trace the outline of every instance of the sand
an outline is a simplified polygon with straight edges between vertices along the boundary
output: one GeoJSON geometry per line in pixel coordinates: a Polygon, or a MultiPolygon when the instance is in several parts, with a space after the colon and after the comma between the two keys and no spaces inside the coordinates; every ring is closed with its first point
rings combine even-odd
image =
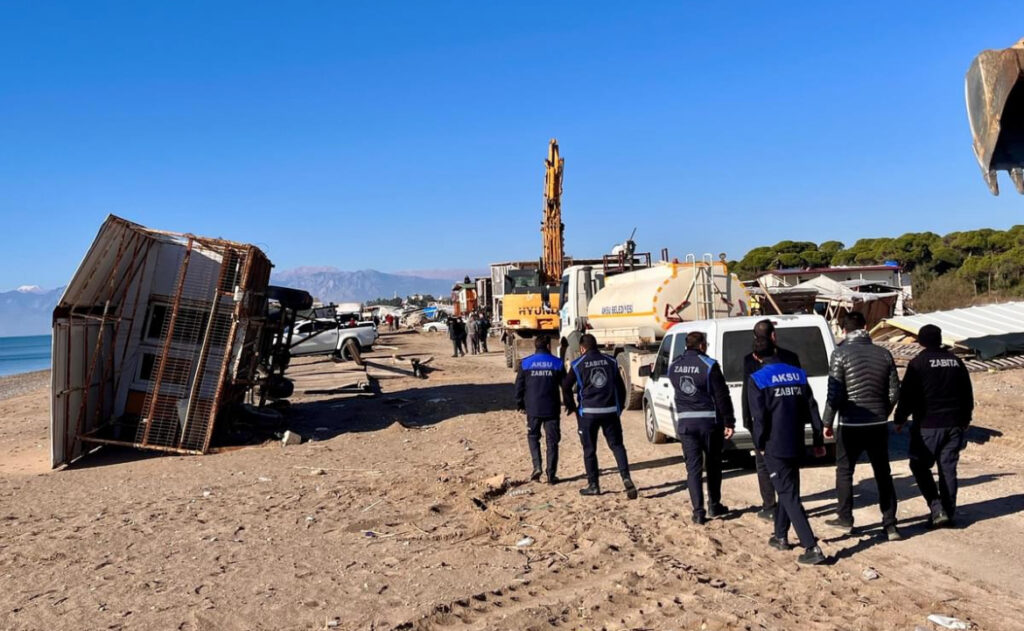
{"type": "MultiPolygon", "coordinates": [[[[725,472],[724,499],[737,512],[700,528],[690,523],[680,446],[647,444],[639,411],[624,415],[626,441],[641,499],[629,502],[612,470],[606,469],[603,496],[583,499],[581,454],[572,419],[563,420],[561,484],[553,487],[524,481],[530,470],[523,417],[513,411],[511,377],[500,353],[452,359],[444,335],[402,334],[384,338],[405,353],[435,354],[434,370],[425,381],[392,371],[389,350],[371,356],[383,393],[375,398],[299,394],[290,412],[294,427],[312,441],[282,449],[278,444],[198,457],[153,456],[129,450],[103,450],[62,471],[48,471],[48,387],[44,375],[28,393],[0,383],[0,628],[5,629],[862,629],[931,629],[927,614],[940,613],[968,620],[982,629],[1024,629],[1018,606],[1024,599],[1018,573],[1024,565],[1024,496],[1020,482],[1024,452],[1019,426],[1024,408],[1024,371],[975,375],[979,409],[961,468],[961,529],[930,531],[923,525],[927,511],[907,468],[905,435],[894,436],[892,455],[905,541],[887,544],[878,538],[880,519],[867,463],[858,468],[856,536],[842,536],[823,524],[834,507],[834,467],[825,464],[804,471],[803,488],[813,525],[832,564],[809,568],[796,565],[796,555],[767,548],[770,526],[754,515],[757,490],[753,472],[735,467],[725,472]],[[488,493],[483,481],[495,475],[508,475],[512,487],[504,493],[488,493]],[[879,573],[874,581],[861,576],[868,567],[879,573]],[[531,546],[515,546],[528,535],[531,546]]],[[[614,463],[604,446],[599,453],[603,468],[614,463]]],[[[298,372],[316,372],[307,362],[298,372]]]]}

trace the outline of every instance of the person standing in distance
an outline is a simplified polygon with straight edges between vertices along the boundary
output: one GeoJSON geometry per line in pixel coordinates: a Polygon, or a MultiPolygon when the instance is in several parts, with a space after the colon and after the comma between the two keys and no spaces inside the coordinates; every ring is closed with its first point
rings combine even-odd
{"type": "Polygon", "coordinates": [[[703,525],[708,518],[721,517],[729,511],[721,502],[722,456],[724,441],[732,437],[735,424],[734,412],[728,388],[720,367],[716,361],[706,355],[707,345],[705,333],[695,331],[687,334],[685,340],[686,350],[669,365],[668,376],[675,392],[675,416],[676,433],[682,444],[687,468],[687,483],[692,509],[692,522],[703,525]],[[707,473],[708,508],[705,512],[702,478],[705,468],[707,473]]]}
{"type": "Polygon", "coordinates": [[[752,420],[752,436],[756,451],[761,454],[778,497],[778,504],[774,518],[774,534],[768,542],[771,547],[789,551],[788,531],[792,525],[805,552],[798,557],[798,562],[805,564],[818,564],[827,560],[817,543],[800,498],[800,460],[804,452],[805,426],[811,423],[815,456],[821,457],[825,454],[822,422],[805,371],[783,361],[771,339],[760,338],[755,343],[754,352],[763,365],[749,377],[750,385],[746,387],[749,408],[752,420]]]}
{"type": "Polygon", "coordinates": [[[540,442],[541,428],[544,434],[547,452],[546,482],[552,485],[557,483],[558,446],[560,439],[560,416],[561,410],[560,387],[566,373],[562,361],[550,353],[550,339],[543,335],[535,339],[535,353],[523,359],[515,380],[516,409],[527,414],[527,438],[533,466],[531,480],[537,481],[544,475],[540,442]]]}
{"type": "Polygon", "coordinates": [[[966,445],[967,428],[971,422],[974,405],[973,389],[967,368],[960,359],[942,346],[942,331],[936,325],[925,325],[919,330],[918,341],[925,349],[910,362],[906,370],[894,419],[897,431],[901,431],[909,417],[913,416],[909,452],[909,463],[918,487],[930,508],[930,525],[935,528],[952,526],[955,515],[958,485],[957,468],[960,452],[966,445]],[[937,489],[931,468],[937,464],[939,484],[937,489]]]}
{"type": "Polygon", "coordinates": [[[599,431],[603,433],[607,444],[614,456],[628,498],[632,500],[638,498],[638,492],[630,476],[627,453],[624,446],[620,415],[626,394],[624,385],[615,360],[598,352],[596,338],[591,334],[584,334],[580,339],[581,356],[573,362],[562,383],[563,397],[568,414],[577,414],[579,436],[581,441],[588,486],[580,490],[580,495],[591,496],[600,494],[597,441],[599,431]],[[574,403],[573,390],[575,386],[579,404],[574,403]]]}
{"type": "Polygon", "coordinates": [[[845,339],[832,355],[829,371],[827,401],[823,420],[825,438],[836,438],[836,481],[838,506],[836,518],[826,520],[827,524],[851,533],[854,527],[853,510],[853,477],[856,464],[861,455],[866,452],[874,473],[885,535],[890,542],[902,539],[896,525],[897,499],[890,467],[888,445],[889,441],[888,418],[897,403],[900,387],[895,363],[889,351],[873,344],[869,334],[865,329],[866,321],[860,312],[849,312],[844,321],[845,339]],[[832,430],[837,413],[839,417],[838,430],[832,430]]]}
{"type": "MultiPolygon", "coordinates": [[[[759,517],[768,521],[774,520],[776,508],[776,494],[762,453],[755,448],[755,464],[759,489],[762,500],[762,508],[758,513],[759,517]]],[[[799,357],[795,353],[777,346],[775,326],[768,318],[756,323],[753,330],[755,349],[761,341],[770,341],[776,360],[786,365],[801,368],[799,357]]],[[[753,432],[753,427],[748,395],[750,376],[762,367],[764,358],[760,357],[756,350],[743,358],[743,380],[741,398],[741,407],[743,423],[748,431],[753,432]]]]}

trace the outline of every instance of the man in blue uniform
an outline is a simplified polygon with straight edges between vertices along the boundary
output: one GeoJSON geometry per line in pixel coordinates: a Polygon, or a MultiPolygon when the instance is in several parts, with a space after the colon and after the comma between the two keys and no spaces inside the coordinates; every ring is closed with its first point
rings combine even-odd
{"type": "MultiPolygon", "coordinates": [[[[755,449],[755,461],[759,490],[762,500],[762,508],[758,513],[758,517],[773,522],[777,505],[776,496],[762,453],[755,449]]],[[[801,367],[799,358],[795,353],[777,346],[777,342],[774,323],[769,319],[764,319],[756,323],[754,327],[754,344],[757,345],[759,340],[769,340],[775,349],[775,356],[784,363],[799,368],[801,367]]],[[[748,400],[748,393],[749,377],[763,366],[762,358],[753,352],[743,358],[743,382],[741,396],[742,420],[748,431],[753,432],[753,427],[748,400]]]]}
{"type": "Polygon", "coordinates": [[[638,492],[630,477],[627,454],[623,441],[620,415],[626,394],[624,385],[615,360],[598,352],[596,338],[591,334],[584,334],[580,339],[581,357],[572,363],[571,368],[562,383],[563,396],[568,414],[577,413],[578,429],[583,449],[584,462],[589,485],[579,491],[582,496],[600,495],[598,459],[596,453],[598,432],[603,432],[606,441],[615,458],[628,498],[632,500],[638,498],[638,492]],[[578,405],[573,402],[573,390],[575,386],[578,399],[578,405]]]}
{"type": "Polygon", "coordinates": [[[768,544],[778,550],[789,550],[788,531],[792,525],[805,552],[797,559],[802,564],[818,564],[826,560],[818,546],[800,499],[799,461],[804,452],[805,428],[808,421],[812,426],[815,456],[820,457],[825,453],[823,442],[823,425],[805,371],[783,362],[778,356],[773,342],[769,339],[759,339],[755,345],[755,354],[761,359],[763,366],[751,375],[747,390],[753,425],[752,437],[756,449],[762,453],[778,498],[778,504],[775,514],[775,531],[768,544]]]}
{"type": "Polygon", "coordinates": [[[667,376],[675,389],[676,433],[682,443],[687,469],[687,484],[693,512],[692,521],[703,525],[707,519],[723,516],[729,509],[721,503],[722,457],[724,441],[732,437],[735,425],[734,412],[727,385],[720,367],[716,361],[706,355],[707,346],[705,333],[694,331],[685,337],[686,351],[670,363],[667,376]],[[708,508],[705,512],[702,477],[705,467],[707,472],[708,508]]]}
{"type": "Polygon", "coordinates": [[[546,479],[548,484],[557,484],[558,444],[560,440],[560,386],[565,374],[562,361],[550,353],[550,340],[546,335],[535,338],[536,353],[523,359],[515,380],[515,390],[517,409],[527,414],[527,437],[533,465],[531,480],[539,480],[543,474],[540,441],[541,427],[545,436],[547,455],[546,479]]]}

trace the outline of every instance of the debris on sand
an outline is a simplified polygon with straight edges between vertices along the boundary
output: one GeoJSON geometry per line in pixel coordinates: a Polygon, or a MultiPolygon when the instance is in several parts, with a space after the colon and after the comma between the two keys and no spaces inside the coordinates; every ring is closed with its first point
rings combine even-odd
{"type": "Polygon", "coordinates": [[[534,544],[535,540],[531,537],[525,536],[516,543],[516,547],[521,548],[528,547],[534,544]]]}
{"type": "Polygon", "coordinates": [[[971,623],[952,617],[936,614],[932,614],[928,616],[927,620],[943,628],[957,630],[967,630],[971,628],[971,623]]]}
{"type": "Polygon", "coordinates": [[[505,474],[500,474],[484,480],[484,485],[491,491],[498,491],[503,490],[508,486],[509,479],[505,474]]]}
{"type": "Polygon", "coordinates": [[[288,446],[297,445],[302,443],[302,436],[294,432],[290,431],[286,431],[282,438],[282,446],[288,446]]]}
{"type": "Polygon", "coordinates": [[[862,578],[867,581],[872,581],[878,579],[880,575],[874,568],[869,567],[864,569],[862,573],[862,578]]]}

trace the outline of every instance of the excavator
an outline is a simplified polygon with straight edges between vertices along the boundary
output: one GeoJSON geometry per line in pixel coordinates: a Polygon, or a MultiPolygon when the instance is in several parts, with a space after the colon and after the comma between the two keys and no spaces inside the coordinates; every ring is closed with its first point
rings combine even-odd
{"type": "Polygon", "coordinates": [[[517,368],[522,357],[533,352],[532,339],[538,335],[547,334],[556,340],[560,329],[559,310],[559,286],[565,262],[564,247],[564,227],[561,216],[562,183],[564,160],[560,156],[557,139],[550,139],[546,164],[543,218],[541,227],[542,239],[542,255],[536,270],[512,270],[506,275],[502,314],[503,336],[506,363],[509,367],[517,368]]]}
{"type": "Polygon", "coordinates": [[[967,111],[973,139],[973,149],[988,188],[995,195],[999,195],[998,171],[1007,171],[1018,192],[1024,195],[1024,38],[1009,48],[983,51],[973,61],[966,74],[965,85],[967,111]]]}

